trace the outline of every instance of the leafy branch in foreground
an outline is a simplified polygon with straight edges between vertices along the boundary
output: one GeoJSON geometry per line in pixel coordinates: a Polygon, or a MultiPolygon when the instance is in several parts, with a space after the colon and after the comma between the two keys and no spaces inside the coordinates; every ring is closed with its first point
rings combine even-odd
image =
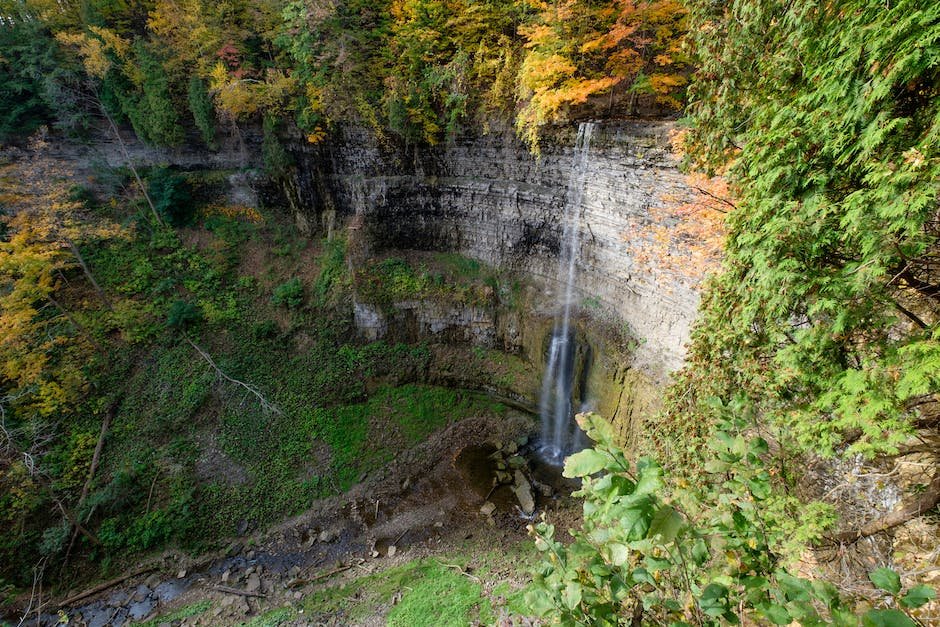
{"type": "MultiPolygon", "coordinates": [[[[785,555],[788,537],[795,533],[786,521],[794,520],[796,504],[774,494],[771,470],[764,462],[769,447],[762,438],[745,436],[746,421],[730,418],[730,408],[721,407],[725,419],[707,441],[714,458],[706,469],[707,480],[694,487],[677,480],[675,488],[668,488],[661,466],[648,457],[631,464],[616,444],[611,424],[595,414],[580,414],[577,421],[597,445],[567,458],[564,475],[583,478],[582,489],[574,494],[584,498],[584,523],[569,546],[556,540],[555,526],[543,521],[529,529],[544,556],[526,603],[539,616],[551,616],[562,624],[620,625],[624,624],[713,625],[737,623],[866,626],[910,627],[919,624],[911,612],[936,597],[934,589],[920,584],[904,590],[898,573],[884,567],[871,572],[870,581],[884,594],[886,607],[859,611],[830,582],[800,578],[787,571],[785,555]]],[[[823,505],[802,505],[803,538],[817,537],[831,518],[823,505]]]]}

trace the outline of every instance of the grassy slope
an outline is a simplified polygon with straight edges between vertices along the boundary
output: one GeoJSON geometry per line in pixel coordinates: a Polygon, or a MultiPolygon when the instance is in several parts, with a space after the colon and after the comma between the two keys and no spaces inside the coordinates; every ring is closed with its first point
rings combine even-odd
{"type": "MultiPolygon", "coordinates": [[[[239,523],[261,526],[308,507],[311,500],[346,490],[365,474],[449,422],[503,408],[480,396],[416,384],[393,386],[388,381],[410,380],[427,365],[430,353],[424,346],[358,344],[351,336],[348,292],[352,281],[346,274],[342,242],[313,244],[291,235],[291,227],[246,216],[214,215],[174,234],[150,235],[140,228],[134,238],[106,242],[87,251],[98,280],[116,299],[114,312],[88,321],[112,339],[108,369],[96,373],[95,390],[84,409],[67,424],[61,456],[68,457],[77,442],[95,442],[101,408],[118,403],[102,462],[85,511],[91,528],[103,543],[102,547],[79,546],[90,561],[105,572],[120,568],[129,556],[175,543],[192,550],[208,548],[216,538],[234,533],[239,523]],[[166,313],[179,299],[197,306],[203,318],[184,333],[209,352],[225,373],[256,386],[282,413],[264,412],[253,397],[237,386],[222,382],[177,330],[165,327],[166,313]],[[279,286],[296,277],[302,288],[300,303],[293,307],[274,304],[272,297],[279,286]]],[[[481,288],[457,284],[460,294],[476,294],[481,288]]],[[[477,280],[481,268],[472,263],[467,280],[477,280]]],[[[449,258],[443,261],[459,270],[463,262],[449,258]]]]}

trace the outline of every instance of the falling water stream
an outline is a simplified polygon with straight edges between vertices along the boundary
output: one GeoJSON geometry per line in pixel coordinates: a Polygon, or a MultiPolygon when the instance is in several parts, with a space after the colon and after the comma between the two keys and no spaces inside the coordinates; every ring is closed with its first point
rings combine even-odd
{"type": "Polygon", "coordinates": [[[584,435],[573,419],[572,393],[574,385],[577,346],[575,332],[571,325],[571,314],[581,227],[582,201],[588,174],[590,144],[594,130],[594,123],[586,122],[579,125],[573,168],[570,174],[564,217],[564,226],[558,271],[559,284],[564,286],[563,290],[559,289],[559,300],[549,347],[547,364],[543,379],[539,405],[541,424],[541,451],[544,458],[551,462],[560,463],[566,455],[583,446],[584,435]]]}

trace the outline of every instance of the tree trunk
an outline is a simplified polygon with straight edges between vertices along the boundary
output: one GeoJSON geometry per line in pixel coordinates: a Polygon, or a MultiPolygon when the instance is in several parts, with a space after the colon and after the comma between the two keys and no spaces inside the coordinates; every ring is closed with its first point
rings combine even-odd
{"type": "MultiPolygon", "coordinates": [[[[90,465],[88,474],[79,499],[75,509],[77,518],[80,523],[81,509],[89,493],[100,459],[103,448],[105,437],[108,431],[112,419],[119,401],[115,401],[108,409],[103,419],[99,436],[90,465]]],[[[72,533],[69,545],[64,558],[62,568],[63,572],[69,560],[70,555],[80,530],[76,527],[72,533]]]]}
{"type": "Polygon", "coordinates": [[[96,93],[95,98],[112,131],[118,142],[126,163],[133,175],[142,194],[146,200],[158,224],[165,227],[166,225],[159,213],[156,209],[139,174],[130,157],[125,144],[115,123],[96,93]]]}
{"type": "Polygon", "coordinates": [[[91,272],[86,262],[74,242],[66,236],[65,240],[71,252],[78,262],[86,277],[92,285],[100,298],[109,311],[113,309],[112,305],[104,291],[98,283],[91,272]]]}

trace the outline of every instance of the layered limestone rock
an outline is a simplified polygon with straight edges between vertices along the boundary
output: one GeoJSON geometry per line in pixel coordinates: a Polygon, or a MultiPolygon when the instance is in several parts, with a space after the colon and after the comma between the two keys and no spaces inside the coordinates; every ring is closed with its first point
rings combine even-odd
{"type": "MultiPolygon", "coordinates": [[[[557,271],[565,203],[572,163],[575,129],[555,134],[545,142],[538,159],[508,133],[469,138],[436,147],[411,148],[389,147],[362,129],[347,129],[327,146],[308,146],[299,150],[298,176],[309,223],[323,222],[324,214],[354,219],[365,235],[371,250],[396,249],[455,251],[501,269],[514,270],[546,287],[545,306],[554,301],[551,292],[559,289],[557,271]]],[[[657,208],[690,195],[670,148],[671,124],[666,122],[599,123],[590,148],[587,184],[583,195],[580,246],[577,257],[577,294],[626,323],[637,342],[634,364],[659,381],[682,364],[684,348],[698,305],[696,281],[648,260],[649,226],[669,228],[657,208]]]]}

